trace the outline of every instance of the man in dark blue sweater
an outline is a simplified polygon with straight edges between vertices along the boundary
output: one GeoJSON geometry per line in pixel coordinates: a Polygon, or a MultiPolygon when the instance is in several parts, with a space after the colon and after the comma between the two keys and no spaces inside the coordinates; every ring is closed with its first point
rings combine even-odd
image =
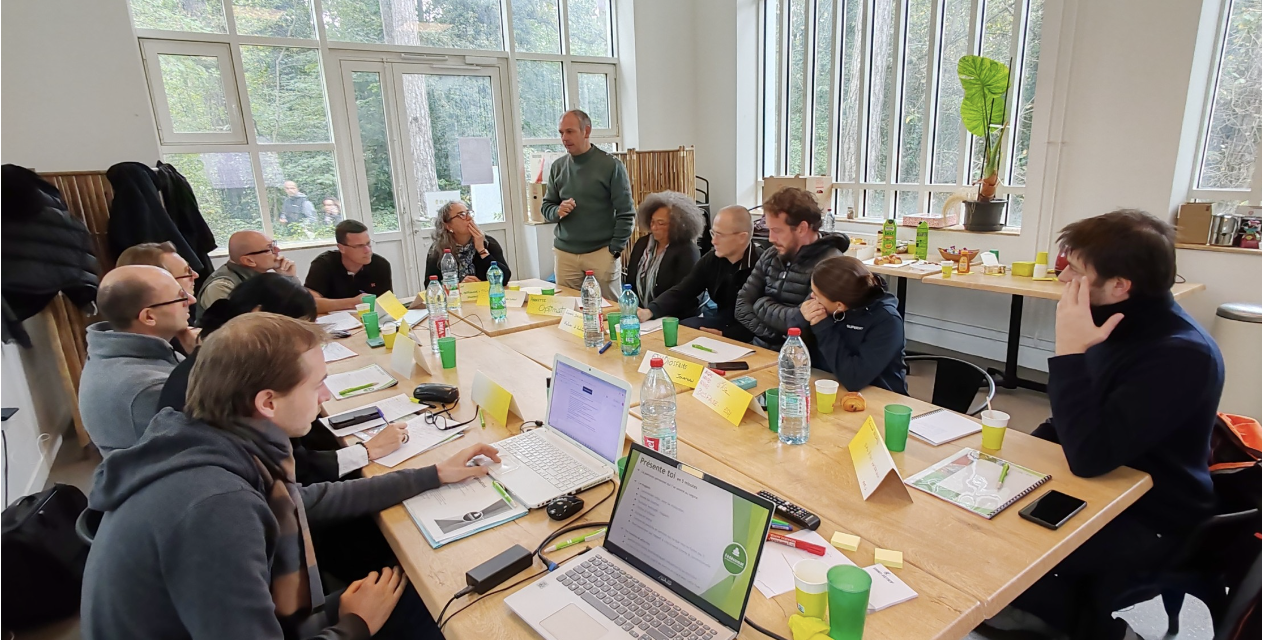
{"type": "Polygon", "coordinates": [[[1073,638],[1122,638],[1128,633],[1126,622],[1111,617],[1112,610],[1135,603],[1117,602],[1117,595],[1143,581],[1143,573],[1160,568],[1167,557],[1182,544],[1188,533],[1212,513],[1214,497],[1208,466],[1210,436],[1224,381],[1224,363],[1215,341],[1173,300],[1170,290],[1176,275],[1174,232],[1170,225],[1142,211],[1122,210],[1068,224],[1059,239],[1070,264],[1059,276],[1066,285],[1056,315],[1056,356],[1050,359],[1048,392],[1053,416],[1033,433],[1061,444],[1072,473],[1082,477],[1102,476],[1124,465],[1150,474],[1153,488],[1012,603],[1073,638]]]}

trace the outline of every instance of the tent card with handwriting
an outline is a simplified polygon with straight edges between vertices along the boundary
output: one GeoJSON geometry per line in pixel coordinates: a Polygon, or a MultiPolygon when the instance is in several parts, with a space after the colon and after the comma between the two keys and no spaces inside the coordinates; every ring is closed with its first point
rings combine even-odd
{"type": "Polygon", "coordinates": [[[505,290],[505,304],[507,308],[519,308],[525,305],[528,295],[526,292],[519,290],[505,290]]]}
{"type": "Polygon", "coordinates": [[[489,282],[480,281],[478,282],[459,283],[460,296],[462,303],[471,302],[476,303],[480,295],[485,295],[489,290],[489,282]]]}
{"type": "Polygon", "coordinates": [[[555,316],[559,317],[562,316],[565,310],[574,308],[572,302],[557,301],[556,296],[530,295],[526,308],[528,314],[555,316]]]}
{"type": "MultiPolygon", "coordinates": [[[[902,479],[872,417],[868,416],[861,428],[848,445],[851,458],[856,471],[863,499],[867,500],[875,491],[891,474],[896,480],[892,483],[903,487],[902,479]]],[[[904,487],[901,492],[907,492],[904,487]]]]}
{"type": "Polygon", "coordinates": [[[565,309],[561,317],[561,321],[559,325],[560,329],[578,337],[583,338],[585,333],[583,315],[573,309],[565,309]]]}
{"type": "Polygon", "coordinates": [[[388,291],[377,299],[377,309],[381,317],[380,320],[384,321],[388,318],[391,321],[402,319],[407,315],[408,311],[406,307],[400,302],[392,291],[388,291]]]}
{"type": "Polygon", "coordinates": [[[482,371],[476,371],[472,387],[472,399],[488,415],[493,418],[501,425],[507,425],[509,411],[519,417],[523,416],[512,394],[503,387],[489,378],[482,371]]]}
{"type": "Polygon", "coordinates": [[[752,399],[752,395],[734,384],[726,380],[709,369],[705,369],[700,377],[696,388],[692,396],[726,419],[734,425],[739,426],[752,399]]]}
{"type": "Polygon", "coordinates": [[[638,372],[646,375],[650,371],[652,358],[657,357],[663,358],[663,368],[670,378],[673,384],[682,386],[686,388],[696,388],[705,369],[702,365],[679,358],[675,358],[652,351],[646,351],[638,372]]]}

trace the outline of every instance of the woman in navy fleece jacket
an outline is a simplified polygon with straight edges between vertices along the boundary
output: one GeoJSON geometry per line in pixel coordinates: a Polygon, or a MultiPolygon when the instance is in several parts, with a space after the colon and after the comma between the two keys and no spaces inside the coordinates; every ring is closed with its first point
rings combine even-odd
{"type": "Polygon", "coordinates": [[[812,273],[812,295],[801,304],[800,311],[815,337],[817,353],[812,353],[812,362],[817,367],[831,372],[847,391],[858,391],[870,385],[907,395],[904,330],[902,318],[897,310],[897,298],[886,291],[880,278],[868,271],[861,261],[849,256],[837,256],[820,261],[812,273]]]}

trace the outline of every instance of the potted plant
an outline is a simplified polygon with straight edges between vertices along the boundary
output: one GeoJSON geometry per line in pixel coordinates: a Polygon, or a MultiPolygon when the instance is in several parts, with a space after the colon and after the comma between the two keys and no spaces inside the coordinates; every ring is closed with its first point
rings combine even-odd
{"type": "Polygon", "coordinates": [[[983,161],[978,180],[976,200],[965,200],[964,227],[971,231],[1000,231],[1003,227],[1003,213],[1008,201],[995,199],[1004,137],[1007,131],[1006,95],[1009,87],[1009,67],[1000,62],[980,56],[969,55],[960,58],[957,70],[964,92],[961,108],[961,119],[969,133],[980,139],[983,149],[983,161]]]}

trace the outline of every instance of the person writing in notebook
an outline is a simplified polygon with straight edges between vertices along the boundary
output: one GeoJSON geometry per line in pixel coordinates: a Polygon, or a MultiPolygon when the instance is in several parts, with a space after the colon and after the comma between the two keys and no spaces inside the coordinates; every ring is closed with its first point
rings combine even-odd
{"type": "Polygon", "coordinates": [[[1224,363],[1215,341],[1174,301],[1170,290],[1177,277],[1173,227],[1140,210],[1121,210],[1069,224],[1058,238],[1069,262],[1058,278],[1066,285],[1057,309],[1055,357],[1049,359],[1048,395],[1053,415],[1033,434],[1060,443],[1072,473],[1084,477],[1100,476],[1126,466],[1150,474],[1153,488],[1016,599],[990,626],[1011,629],[1040,621],[1073,638],[1122,638],[1134,632],[1111,612],[1136,603],[1116,599],[1144,579],[1144,574],[1160,568],[1186,540],[1189,533],[1211,515],[1215,500],[1208,467],[1211,434],[1224,381],[1224,363]]]}

